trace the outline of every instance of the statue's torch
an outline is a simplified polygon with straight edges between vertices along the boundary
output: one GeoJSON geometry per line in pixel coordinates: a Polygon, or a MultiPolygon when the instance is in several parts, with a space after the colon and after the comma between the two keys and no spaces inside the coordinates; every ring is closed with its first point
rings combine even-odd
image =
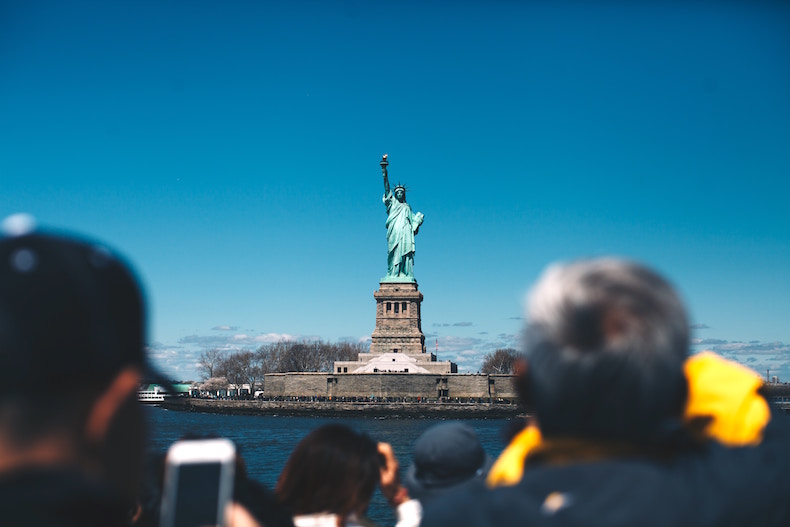
{"type": "Polygon", "coordinates": [[[388,155],[384,154],[380,163],[384,176],[388,175],[387,174],[387,169],[388,163],[387,159],[388,155]]]}

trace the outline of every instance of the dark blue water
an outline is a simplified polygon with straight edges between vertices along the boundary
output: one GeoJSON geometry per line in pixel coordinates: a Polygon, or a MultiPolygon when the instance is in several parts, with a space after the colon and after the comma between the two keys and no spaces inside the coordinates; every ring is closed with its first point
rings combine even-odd
{"type": "MultiPolygon", "coordinates": [[[[246,463],[249,475],[273,489],[280,472],[291,452],[300,439],[317,426],[330,422],[340,422],[360,431],[364,431],[376,441],[385,441],[391,443],[403,471],[411,461],[411,449],[414,442],[423,431],[440,421],[431,419],[363,419],[217,415],[171,411],[155,407],[147,407],[146,412],[150,422],[151,448],[153,452],[165,452],[171,443],[185,435],[209,435],[226,437],[234,441],[246,463]]],[[[517,423],[504,419],[464,421],[476,431],[484,448],[492,457],[496,457],[504,447],[506,435],[517,423]]],[[[393,513],[377,490],[367,514],[376,523],[383,526],[395,525],[393,513]]]]}

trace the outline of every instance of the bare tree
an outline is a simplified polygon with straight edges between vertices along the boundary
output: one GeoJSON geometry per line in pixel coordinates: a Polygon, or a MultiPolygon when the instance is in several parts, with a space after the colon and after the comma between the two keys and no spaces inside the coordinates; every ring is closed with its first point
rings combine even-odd
{"type": "Polygon", "coordinates": [[[368,351],[364,344],[360,343],[341,342],[333,346],[336,348],[333,355],[333,361],[352,361],[357,360],[359,354],[368,351]]]}
{"type": "Polygon", "coordinates": [[[240,370],[239,374],[243,380],[242,384],[249,384],[250,388],[250,395],[254,396],[257,384],[262,380],[263,374],[260,360],[258,354],[250,350],[243,350],[237,354],[240,370]]]}
{"type": "Polygon", "coordinates": [[[250,350],[243,350],[229,354],[222,359],[220,363],[216,366],[215,370],[221,373],[227,379],[230,384],[235,384],[240,394],[243,384],[248,384],[250,388],[250,395],[254,395],[257,386],[262,379],[263,373],[259,354],[250,350]]]}
{"type": "Polygon", "coordinates": [[[232,353],[227,356],[223,362],[222,367],[224,375],[230,383],[236,385],[237,389],[239,389],[240,385],[244,383],[245,376],[244,371],[244,365],[239,353],[232,353]]]}
{"type": "Polygon", "coordinates": [[[295,343],[289,343],[286,354],[281,362],[280,366],[283,371],[294,372],[318,372],[321,360],[312,344],[308,342],[297,342],[295,343]]]}
{"type": "Polygon", "coordinates": [[[263,374],[283,371],[280,366],[287,349],[287,345],[286,341],[280,341],[275,343],[261,345],[255,352],[263,374]]]}
{"type": "Polygon", "coordinates": [[[217,348],[212,348],[201,352],[199,357],[198,368],[202,373],[204,379],[209,379],[215,377],[217,368],[223,360],[225,353],[217,348]]]}
{"type": "Polygon", "coordinates": [[[343,360],[355,360],[359,354],[365,351],[364,344],[344,342],[338,343],[329,343],[319,340],[309,341],[281,341],[260,346],[255,353],[259,360],[262,373],[281,372],[331,372],[334,361],[343,360]]]}
{"type": "Polygon", "coordinates": [[[496,374],[511,374],[515,373],[515,362],[518,357],[518,352],[512,348],[506,348],[502,349],[498,349],[492,353],[487,354],[484,358],[481,370],[483,373],[496,374]]]}

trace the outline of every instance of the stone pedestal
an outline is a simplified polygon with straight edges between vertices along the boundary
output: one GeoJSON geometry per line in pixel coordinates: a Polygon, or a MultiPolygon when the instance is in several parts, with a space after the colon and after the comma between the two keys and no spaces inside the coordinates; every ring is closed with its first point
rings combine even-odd
{"type": "Polygon", "coordinates": [[[457,366],[450,361],[438,362],[435,354],[425,352],[425,337],[421,329],[421,304],[423,297],[414,281],[381,281],[379,290],[373,294],[376,301],[376,324],[372,336],[370,352],[359,354],[357,361],[336,361],[332,372],[337,374],[348,373],[420,373],[445,374],[457,372],[457,366]]]}
{"type": "Polygon", "coordinates": [[[404,353],[410,355],[425,354],[425,337],[421,329],[421,316],[420,312],[423,295],[418,291],[417,282],[381,282],[379,290],[373,294],[376,301],[376,325],[372,335],[370,354],[385,353],[404,353]]]}

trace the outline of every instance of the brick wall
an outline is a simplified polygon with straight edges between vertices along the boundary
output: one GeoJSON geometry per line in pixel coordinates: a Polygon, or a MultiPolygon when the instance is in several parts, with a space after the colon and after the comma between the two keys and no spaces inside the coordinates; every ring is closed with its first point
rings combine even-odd
{"type": "Polygon", "coordinates": [[[323,373],[286,373],[284,374],[266,374],[264,384],[264,396],[269,397],[398,397],[412,397],[435,398],[441,395],[451,398],[493,398],[516,399],[512,375],[464,374],[429,374],[395,373],[351,374],[338,375],[323,373]]]}

